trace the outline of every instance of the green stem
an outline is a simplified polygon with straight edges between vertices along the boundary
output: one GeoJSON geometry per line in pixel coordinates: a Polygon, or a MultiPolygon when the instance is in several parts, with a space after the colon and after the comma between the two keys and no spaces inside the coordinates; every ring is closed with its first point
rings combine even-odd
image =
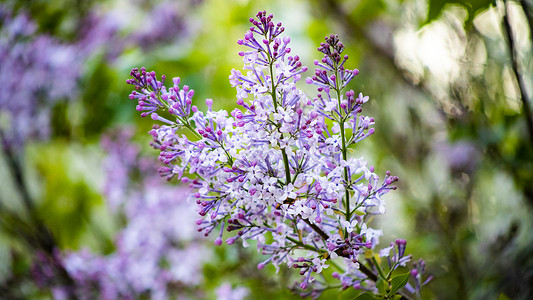
{"type": "Polygon", "coordinates": [[[346,271],[342,268],[336,263],[331,259],[330,258],[328,263],[334,267],[341,272],[342,272],[346,271]]]}
{"type": "MultiPolygon", "coordinates": [[[[271,94],[274,107],[274,108],[277,113],[277,100],[276,87],[274,83],[274,78],[273,65],[274,61],[270,56],[267,52],[267,54],[269,57],[270,62],[269,63],[270,76],[271,82],[271,94]]],[[[281,149],[282,156],[284,164],[286,181],[286,185],[287,185],[292,182],[291,181],[290,171],[288,157],[285,151],[285,147],[281,149]]],[[[283,140],[284,136],[282,133],[282,138],[283,140]]]]}
{"type": "MultiPolygon", "coordinates": [[[[338,106],[340,117],[339,121],[340,129],[342,144],[342,157],[345,162],[347,159],[347,152],[345,132],[344,124],[345,118],[342,114],[341,101],[341,92],[339,88],[338,77],[338,70],[336,66],[335,70],[336,82],[335,90],[337,95],[338,102],[338,106]]],[[[350,196],[348,186],[346,186],[345,191],[345,216],[347,221],[350,222],[351,217],[350,202],[350,196]]],[[[348,167],[344,167],[344,179],[347,185],[349,184],[348,167]]],[[[347,232],[345,232],[345,236],[347,236],[347,232]]]]}
{"type": "Polygon", "coordinates": [[[296,246],[304,248],[308,250],[310,250],[319,253],[324,253],[320,251],[309,245],[303,243],[291,237],[287,237],[287,239],[295,244],[296,246]]]}
{"type": "Polygon", "coordinates": [[[384,274],[375,257],[372,257],[372,261],[374,264],[380,276],[383,280],[387,281],[387,277],[384,274]]]}

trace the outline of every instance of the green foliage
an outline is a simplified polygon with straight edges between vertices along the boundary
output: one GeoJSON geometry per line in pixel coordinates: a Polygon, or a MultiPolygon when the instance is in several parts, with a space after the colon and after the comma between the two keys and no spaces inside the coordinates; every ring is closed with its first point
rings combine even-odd
{"type": "Polygon", "coordinates": [[[468,1],[460,0],[428,0],[428,11],[426,20],[426,24],[431,22],[437,19],[441,14],[447,5],[453,4],[461,6],[468,12],[468,16],[464,24],[470,26],[476,15],[485,10],[491,6],[496,2],[493,0],[466,0],[468,1]]]}
{"type": "Polygon", "coordinates": [[[352,17],[358,24],[363,25],[379,17],[379,16],[386,8],[385,4],[383,0],[361,0],[355,8],[352,13],[352,17]]]}
{"type": "Polygon", "coordinates": [[[400,275],[393,277],[392,278],[390,284],[390,290],[388,294],[388,297],[392,297],[395,293],[406,285],[408,281],[410,275],[411,274],[407,273],[406,274],[400,275]]]}
{"type": "Polygon", "coordinates": [[[389,290],[389,286],[388,282],[383,279],[384,278],[379,278],[377,282],[376,281],[376,286],[378,290],[381,295],[387,295],[389,290]]]}
{"type": "MultiPolygon", "coordinates": [[[[249,299],[302,299],[292,294],[288,288],[295,278],[292,278],[290,270],[284,267],[277,273],[274,267],[270,264],[261,270],[257,270],[257,263],[260,261],[258,255],[245,249],[224,244],[214,248],[214,254],[210,260],[204,267],[203,272],[206,278],[210,278],[205,283],[206,290],[212,291],[223,283],[228,282],[240,286],[245,286],[250,290],[249,299]]],[[[213,296],[208,298],[214,298],[213,296]]]]}
{"type": "Polygon", "coordinates": [[[89,136],[100,135],[111,123],[115,119],[113,116],[118,114],[118,108],[127,108],[114,101],[110,96],[111,91],[120,84],[113,71],[108,65],[103,62],[95,60],[94,67],[88,75],[83,84],[85,87],[82,97],[82,111],[80,118],[83,120],[72,120],[75,122],[80,122],[80,129],[83,130],[83,134],[89,136]]]}
{"type": "Polygon", "coordinates": [[[354,300],[374,300],[383,299],[381,298],[376,296],[376,295],[366,292],[357,296],[354,300]]]}
{"type": "MultiPolygon", "coordinates": [[[[35,153],[29,154],[34,157],[38,174],[41,181],[43,191],[39,200],[37,207],[37,213],[39,217],[50,229],[56,238],[61,247],[73,249],[77,249],[83,235],[86,234],[88,229],[87,224],[90,221],[93,209],[102,204],[102,198],[89,184],[83,177],[74,177],[68,176],[74,172],[71,159],[81,159],[83,158],[72,154],[71,149],[65,144],[60,143],[46,147],[41,145],[35,153]]],[[[109,241],[104,236],[101,236],[101,242],[109,241]]]]}

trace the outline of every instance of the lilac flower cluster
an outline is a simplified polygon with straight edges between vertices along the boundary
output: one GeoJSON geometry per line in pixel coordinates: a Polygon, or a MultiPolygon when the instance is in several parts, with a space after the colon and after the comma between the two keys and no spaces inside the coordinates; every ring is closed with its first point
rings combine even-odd
{"type": "Polygon", "coordinates": [[[43,139],[49,135],[50,110],[54,103],[61,99],[74,97],[77,91],[77,82],[81,69],[81,61],[74,46],[60,42],[47,34],[38,34],[36,25],[25,12],[13,16],[13,11],[6,5],[0,5],[0,15],[2,22],[0,33],[0,80],[3,84],[3,91],[0,97],[0,129],[4,143],[16,146],[23,144],[29,138],[43,139]]]}
{"type": "Polygon", "coordinates": [[[187,32],[191,31],[191,22],[190,13],[201,1],[196,0],[184,1],[159,0],[148,3],[130,3],[126,9],[120,4],[104,10],[97,6],[89,14],[81,24],[79,45],[80,49],[93,49],[102,51],[111,62],[125,50],[138,47],[147,52],[168,44],[177,43],[187,32]],[[132,19],[132,15],[137,16],[132,19]]]}
{"type": "Polygon", "coordinates": [[[209,252],[205,247],[204,240],[195,229],[195,212],[187,202],[187,192],[185,188],[161,184],[161,178],[149,174],[157,174],[150,167],[154,165],[152,161],[141,157],[137,148],[129,142],[131,134],[124,132],[118,134],[118,140],[104,139],[103,146],[110,154],[104,164],[107,168],[105,195],[111,202],[111,209],[124,213],[126,225],[117,236],[114,253],[104,256],[96,255],[86,250],[63,254],[62,262],[66,270],[75,283],[74,288],[54,289],[56,298],[74,293],[79,299],[132,299],[142,294],[152,299],[165,299],[177,293],[196,292],[194,288],[203,280],[201,267],[209,252]],[[132,177],[140,172],[142,180],[138,185],[132,184],[132,177]]]}
{"type": "Polygon", "coordinates": [[[85,60],[101,52],[110,59],[114,59],[128,48],[140,46],[144,49],[149,49],[183,36],[186,13],[199,1],[192,0],[187,2],[160,1],[141,21],[142,28],[134,33],[127,33],[127,27],[131,21],[126,24],[116,21],[122,18],[117,9],[98,14],[93,12],[80,22],[76,41],[65,42],[48,34],[41,33],[28,14],[22,10],[17,12],[8,4],[0,4],[0,17],[2,24],[0,31],[0,78],[4,87],[0,102],[0,131],[4,143],[15,147],[23,145],[28,139],[40,140],[45,139],[50,135],[50,117],[53,106],[61,100],[73,100],[78,96],[79,90],[78,82],[82,75],[85,60]]]}
{"type": "MultiPolygon", "coordinates": [[[[232,70],[229,79],[236,92],[237,103],[241,108],[229,112],[213,110],[213,100],[206,99],[207,111],[203,112],[193,105],[194,91],[185,85],[180,88],[180,78],[173,78],[173,87],[166,87],[164,74],[159,81],[154,71],[134,68],[127,82],[135,87],[129,98],[138,101],[137,110],[159,122],[150,132],[154,140],[152,145],[161,152],[159,158],[165,165],[159,172],[169,180],[176,176],[196,191],[190,196],[198,205],[198,212],[203,218],[197,221],[200,231],[207,235],[214,231],[219,235],[214,244],[222,244],[224,228],[231,236],[224,241],[230,245],[240,239],[246,247],[251,240],[256,241],[258,250],[269,258],[258,265],[259,270],[271,263],[276,267],[285,264],[300,271],[302,294],[318,296],[326,288],[350,286],[376,293],[377,272],[382,273],[379,265],[364,259],[377,245],[382,232],[369,226],[368,222],[374,216],[385,212],[384,194],[396,188],[393,184],[399,179],[388,172],[381,179],[363,158],[348,156],[351,146],[373,134],[374,119],[361,114],[363,105],[369,98],[353,91],[343,91],[359,70],[345,68],[348,55],[342,55],[344,46],[336,35],[328,36],[318,49],[324,58],[315,61],[315,75],[306,79],[306,83],[318,86],[316,97],[311,98],[295,86],[307,69],[296,55],[291,55],[290,38],[282,35],[285,27],[272,21],[273,16],[260,11],[256,17],[249,20],[253,25],[237,43],[249,49],[239,53],[244,62],[244,71],[232,70]],[[315,276],[332,265],[343,274],[335,273],[342,285],[331,285],[315,276]],[[343,259],[344,268],[334,262],[343,259]],[[182,129],[187,129],[191,135],[184,135],[182,129]]],[[[405,264],[411,257],[403,256],[403,249],[399,264],[405,264]]]]}
{"type": "Polygon", "coordinates": [[[238,287],[232,288],[231,284],[227,283],[224,283],[218,287],[215,292],[218,300],[240,300],[244,299],[248,296],[249,292],[248,288],[242,287],[238,287]]]}

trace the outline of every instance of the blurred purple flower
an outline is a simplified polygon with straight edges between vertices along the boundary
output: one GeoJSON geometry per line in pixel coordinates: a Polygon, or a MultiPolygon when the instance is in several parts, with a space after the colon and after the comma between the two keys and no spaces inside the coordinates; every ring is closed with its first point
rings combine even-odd
{"type": "Polygon", "coordinates": [[[76,252],[64,253],[62,260],[64,267],[74,282],[74,288],[55,288],[56,296],[69,295],[68,291],[72,290],[79,299],[101,299],[134,298],[140,295],[146,295],[153,299],[166,299],[183,289],[192,290],[202,282],[202,264],[209,255],[194,225],[195,217],[194,209],[186,200],[188,192],[185,188],[163,184],[152,167],[154,163],[144,163],[139,151],[129,140],[131,133],[121,131],[113,138],[105,137],[102,143],[109,155],[104,164],[107,172],[106,185],[104,192],[112,209],[116,212],[120,212],[125,216],[126,224],[117,235],[114,252],[104,256],[94,254],[86,250],[76,252]],[[140,175],[140,182],[135,184],[134,174],[140,175]]]}
{"type": "Polygon", "coordinates": [[[217,288],[215,292],[218,300],[241,300],[245,299],[248,295],[250,291],[246,288],[242,287],[238,287],[232,288],[231,284],[227,283],[223,284],[217,288]]]}
{"type": "Polygon", "coordinates": [[[0,101],[0,128],[5,145],[20,146],[29,138],[44,139],[49,136],[50,110],[59,99],[71,99],[77,96],[77,82],[81,72],[82,60],[75,46],[64,43],[46,34],[40,34],[36,31],[37,27],[24,12],[14,15],[7,5],[0,5],[0,13],[3,17],[3,25],[0,30],[0,80],[4,86],[0,101]]]}
{"type": "Polygon", "coordinates": [[[466,141],[458,141],[454,143],[437,143],[433,146],[439,154],[443,156],[450,169],[455,172],[462,172],[471,173],[476,167],[479,162],[480,156],[479,150],[473,143],[466,141]]]}

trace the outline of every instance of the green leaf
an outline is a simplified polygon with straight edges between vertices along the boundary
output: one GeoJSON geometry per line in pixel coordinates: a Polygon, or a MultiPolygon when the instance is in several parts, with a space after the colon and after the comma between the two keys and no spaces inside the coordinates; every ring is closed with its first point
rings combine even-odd
{"type": "Polygon", "coordinates": [[[353,18],[356,23],[363,25],[372,20],[375,20],[386,8],[385,4],[383,0],[364,0],[359,2],[359,4],[357,5],[352,13],[353,18]]]}
{"type": "Polygon", "coordinates": [[[409,277],[410,273],[406,273],[406,274],[399,275],[392,278],[391,283],[391,289],[388,294],[389,297],[395,294],[398,290],[402,288],[407,284],[409,277]]]}
{"type": "Polygon", "coordinates": [[[510,298],[506,295],[502,293],[501,293],[498,298],[498,300],[511,300],[511,298],[510,298]]]}
{"type": "Polygon", "coordinates": [[[353,300],[377,300],[382,298],[372,294],[367,292],[359,295],[353,300]]]}
{"type": "Polygon", "coordinates": [[[466,1],[462,0],[454,0],[450,1],[446,0],[428,0],[428,10],[427,17],[425,23],[426,24],[430,23],[441,15],[444,10],[446,6],[452,4],[459,5],[465,8],[468,13],[468,16],[465,22],[465,25],[470,25],[474,19],[476,15],[493,5],[494,1],[492,0],[470,0],[466,1]]]}
{"type": "Polygon", "coordinates": [[[376,287],[377,287],[381,295],[387,295],[387,292],[389,288],[389,284],[387,282],[380,278],[376,283],[376,287]]]}
{"type": "Polygon", "coordinates": [[[446,2],[447,1],[439,0],[429,0],[428,3],[428,11],[426,20],[426,24],[431,22],[437,18],[439,17],[445,6],[446,2]]]}

